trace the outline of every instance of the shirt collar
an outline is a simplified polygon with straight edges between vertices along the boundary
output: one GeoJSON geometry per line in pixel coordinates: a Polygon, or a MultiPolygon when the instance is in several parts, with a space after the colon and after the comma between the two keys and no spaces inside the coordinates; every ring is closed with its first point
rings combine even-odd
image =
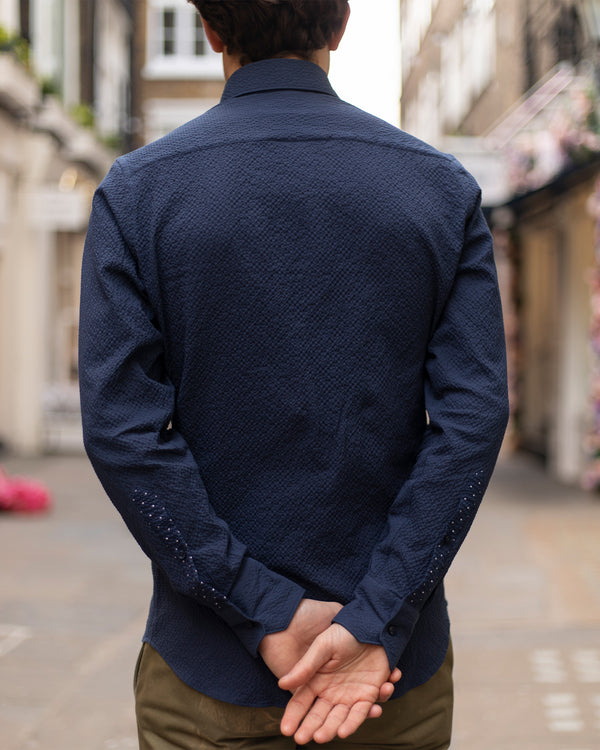
{"type": "Polygon", "coordinates": [[[276,90],[303,90],[337,96],[330,83],[325,71],[315,63],[296,59],[287,59],[274,58],[260,61],[246,65],[234,72],[230,77],[225,86],[221,101],[254,93],[276,90]]]}

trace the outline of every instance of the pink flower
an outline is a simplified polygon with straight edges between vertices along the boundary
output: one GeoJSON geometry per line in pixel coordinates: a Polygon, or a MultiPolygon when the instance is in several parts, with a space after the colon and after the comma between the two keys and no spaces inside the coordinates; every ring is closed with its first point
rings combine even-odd
{"type": "Polygon", "coordinates": [[[22,477],[10,477],[0,468],[0,511],[7,511],[29,513],[42,512],[50,509],[52,502],[50,494],[46,487],[40,482],[22,477]]]}

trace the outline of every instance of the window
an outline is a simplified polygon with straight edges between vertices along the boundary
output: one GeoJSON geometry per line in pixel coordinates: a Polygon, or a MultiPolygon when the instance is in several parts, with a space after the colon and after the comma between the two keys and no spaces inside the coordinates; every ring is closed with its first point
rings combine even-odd
{"type": "Polygon", "coordinates": [[[162,38],[162,54],[164,57],[175,55],[176,51],[176,11],[173,9],[164,9],[162,12],[162,26],[161,30],[162,38]]]}
{"type": "Polygon", "coordinates": [[[221,57],[213,52],[205,36],[200,16],[195,9],[184,0],[148,0],[147,64],[144,71],[145,76],[151,78],[220,78],[222,74],[221,57]]]}
{"type": "Polygon", "coordinates": [[[197,12],[195,15],[194,42],[194,55],[198,57],[210,54],[211,50],[207,40],[206,39],[201,19],[197,12]]]}
{"type": "Polygon", "coordinates": [[[420,50],[421,45],[431,26],[434,14],[437,9],[439,0],[407,0],[401,4],[401,25],[403,74],[406,79],[409,74],[420,50]]]}
{"type": "Polygon", "coordinates": [[[496,13],[494,0],[471,0],[466,11],[453,28],[444,37],[441,42],[441,104],[445,128],[452,130],[458,127],[469,112],[475,102],[493,80],[496,73],[496,13]]]}

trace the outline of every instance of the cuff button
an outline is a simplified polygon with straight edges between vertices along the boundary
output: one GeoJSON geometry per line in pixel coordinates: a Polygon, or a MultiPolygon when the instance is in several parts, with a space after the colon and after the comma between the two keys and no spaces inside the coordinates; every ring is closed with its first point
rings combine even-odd
{"type": "Polygon", "coordinates": [[[389,625],[387,629],[388,634],[393,637],[397,635],[397,630],[396,626],[392,625],[389,625]]]}

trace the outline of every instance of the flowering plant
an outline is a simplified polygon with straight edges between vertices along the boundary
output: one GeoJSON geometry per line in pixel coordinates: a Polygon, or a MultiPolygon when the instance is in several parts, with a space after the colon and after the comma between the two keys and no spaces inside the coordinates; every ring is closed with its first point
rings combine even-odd
{"type": "Polygon", "coordinates": [[[40,482],[22,477],[9,477],[0,466],[0,511],[7,511],[31,513],[45,511],[49,509],[52,503],[50,494],[46,487],[40,482]]]}
{"type": "Polygon", "coordinates": [[[525,128],[514,137],[506,149],[509,167],[509,179],[513,191],[518,194],[539,188],[570,167],[585,163],[600,152],[600,119],[598,111],[598,95],[585,79],[576,79],[567,90],[533,120],[530,127],[525,128]]]}
{"type": "Polygon", "coordinates": [[[595,490],[600,488],[600,179],[596,186],[596,190],[589,203],[589,209],[594,217],[596,224],[595,246],[596,262],[595,266],[589,273],[588,279],[590,287],[591,313],[590,330],[590,344],[592,360],[592,370],[590,392],[590,424],[585,443],[585,448],[588,459],[587,467],[582,480],[583,487],[588,490],[595,490]]]}

